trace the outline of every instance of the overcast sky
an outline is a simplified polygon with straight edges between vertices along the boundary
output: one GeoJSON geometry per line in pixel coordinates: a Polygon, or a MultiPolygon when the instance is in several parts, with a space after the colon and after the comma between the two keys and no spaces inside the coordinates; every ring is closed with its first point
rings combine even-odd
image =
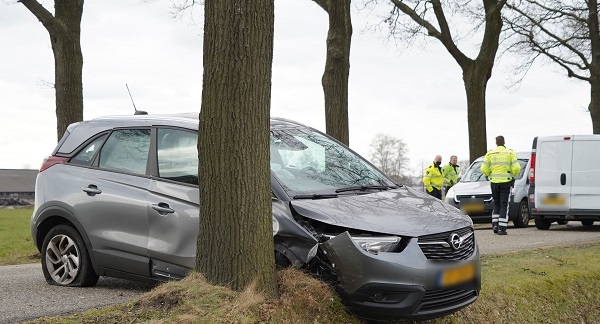
{"type": "MultiPolygon", "coordinates": [[[[437,42],[402,52],[382,34],[365,30],[367,22],[376,23],[376,17],[353,8],[354,33],[352,37],[349,100],[350,147],[365,157],[370,157],[370,143],[378,132],[402,139],[407,145],[411,168],[418,173],[440,153],[445,165],[453,153],[460,159],[469,159],[466,99],[460,68],[437,42]]],[[[125,85],[129,85],[137,108],[152,113],[199,112],[201,103],[202,51],[202,13],[197,11],[195,24],[188,16],[180,21],[173,18],[167,0],[148,2],[137,0],[86,0],[82,22],[84,119],[116,114],[133,114],[133,107],[125,85]]],[[[0,4],[0,42],[3,46],[0,62],[0,103],[2,126],[0,130],[0,168],[40,168],[43,158],[51,154],[57,141],[54,90],[46,84],[54,82],[54,62],[48,34],[41,24],[22,4],[0,4]]],[[[505,135],[507,147],[520,151],[530,151],[534,135],[592,134],[591,118],[586,110],[589,102],[588,84],[567,79],[556,68],[540,65],[533,68],[518,89],[508,89],[511,58],[504,57],[495,67],[487,92],[487,149],[495,148],[494,136],[505,135]]],[[[276,0],[274,53],[271,115],[295,120],[325,131],[325,124],[321,78],[325,62],[325,44],[328,20],[326,13],[310,0],[276,0]]],[[[51,10],[54,1],[41,2],[51,10]]]]}

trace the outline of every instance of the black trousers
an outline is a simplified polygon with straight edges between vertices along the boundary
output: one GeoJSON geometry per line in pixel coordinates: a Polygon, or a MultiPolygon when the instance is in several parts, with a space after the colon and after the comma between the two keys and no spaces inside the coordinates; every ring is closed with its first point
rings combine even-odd
{"type": "Polygon", "coordinates": [[[506,182],[504,183],[491,183],[491,187],[492,197],[494,202],[494,206],[492,214],[492,223],[498,223],[499,230],[505,231],[508,223],[508,202],[510,194],[511,186],[511,182],[506,182]]]}
{"type": "Polygon", "coordinates": [[[441,190],[434,187],[433,186],[433,190],[430,192],[428,192],[428,194],[437,198],[441,200],[442,199],[442,195],[441,190]]]}

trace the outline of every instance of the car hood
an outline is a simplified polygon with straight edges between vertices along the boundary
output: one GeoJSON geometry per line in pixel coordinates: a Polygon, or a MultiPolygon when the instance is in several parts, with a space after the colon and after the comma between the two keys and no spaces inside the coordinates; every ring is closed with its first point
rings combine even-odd
{"type": "Polygon", "coordinates": [[[414,237],[450,231],[472,225],[471,219],[464,215],[460,214],[456,208],[426,194],[407,187],[397,189],[368,194],[342,196],[338,198],[314,200],[293,200],[291,204],[292,208],[301,215],[328,224],[343,227],[379,233],[414,237]]]}
{"type": "Polygon", "coordinates": [[[475,182],[460,182],[453,186],[454,194],[462,196],[463,195],[491,194],[491,189],[489,181],[477,181],[475,182]]]}

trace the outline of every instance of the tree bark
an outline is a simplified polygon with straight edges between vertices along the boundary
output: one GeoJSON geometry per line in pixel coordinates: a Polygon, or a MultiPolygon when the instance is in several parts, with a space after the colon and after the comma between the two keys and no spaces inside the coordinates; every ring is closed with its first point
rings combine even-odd
{"type": "Polygon", "coordinates": [[[200,212],[199,231],[197,246],[196,270],[204,274],[209,282],[229,287],[239,291],[254,283],[259,291],[274,297],[276,290],[272,219],[271,214],[269,152],[271,81],[273,50],[274,0],[223,0],[205,2],[204,47],[204,70],[198,146],[199,152],[200,212]]]}
{"type": "Polygon", "coordinates": [[[83,93],[82,76],[83,58],[80,41],[81,29],[80,29],[84,0],[55,0],[55,12],[54,16],[35,0],[19,0],[25,7],[36,16],[48,31],[54,56],[55,66],[55,92],[57,127],[57,140],[61,138],[69,124],[83,120],[83,93]]]}
{"type": "Polygon", "coordinates": [[[592,122],[592,128],[593,134],[600,134],[600,75],[596,76],[592,76],[590,79],[590,102],[588,108],[592,122]]]}
{"type": "Polygon", "coordinates": [[[463,70],[463,78],[467,100],[467,110],[468,126],[470,162],[485,154],[487,150],[486,121],[486,90],[488,78],[488,69],[481,65],[474,62],[466,66],[463,70]]]}
{"type": "Polygon", "coordinates": [[[326,133],[343,143],[349,145],[348,95],[348,88],[350,64],[350,52],[352,29],[350,10],[351,0],[314,0],[328,13],[329,19],[329,26],[327,40],[327,49],[325,69],[322,78],[322,85],[324,93],[326,129],[326,133]]]}

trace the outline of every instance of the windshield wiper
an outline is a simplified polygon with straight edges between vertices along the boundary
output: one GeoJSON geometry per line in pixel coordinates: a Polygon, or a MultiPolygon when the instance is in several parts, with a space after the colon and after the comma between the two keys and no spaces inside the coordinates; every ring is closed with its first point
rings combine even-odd
{"type": "Polygon", "coordinates": [[[357,190],[364,191],[372,189],[377,190],[386,190],[390,189],[390,186],[386,185],[365,185],[361,186],[353,186],[342,188],[336,189],[335,192],[337,193],[349,191],[353,191],[357,190]]]}
{"type": "Polygon", "coordinates": [[[336,198],[339,196],[336,194],[304,194],[302,195],[297,195],[293,196],[293,199],[323,199],[332,198],[336,198]]]}

